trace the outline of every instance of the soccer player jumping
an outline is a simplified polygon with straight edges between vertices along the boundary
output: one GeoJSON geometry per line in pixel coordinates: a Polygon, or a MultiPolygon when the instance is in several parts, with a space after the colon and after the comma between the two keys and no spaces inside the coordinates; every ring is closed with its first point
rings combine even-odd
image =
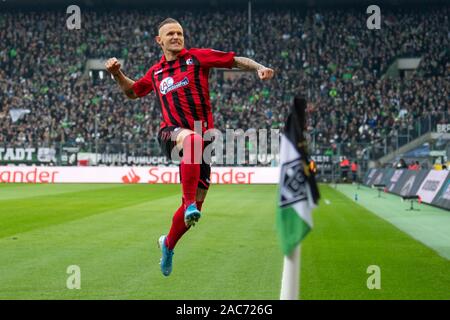
{"type": "Polygon", "coordinates": [[[171,160],[173,147],[178,152],[183,151],[180,166],[180,176],[182,187],[182,204],[174,214],[171,227],[168,234],[160,237],[158,241],[162,254],[160,265],[163,275],[168,276],[172,270],[172,262],[173,250],[178,241],[188,229],[198,221],[201,216],[201,208],[209,187],[210,164],[202,160],[204,145],[202,136],[194,132],[194,121],[201,123],[202,133],[214,127],[209,93],[208,80],[209,70],[214,67],[223,68],[236,68],[256,71],[258,76],[262,80],[267,80],[273,77],[274,71],[248,58],[242,57],[236,57],[234,52],[225,52],[208,49],[185,48],[183,29],[179,22],[171,18],[167,18],[158,25],[158,36],[154,37],[164,53],[160,61],[152,66],[142,78],[136,81],[130,79],[122,72],[120,62],[115,58],[109,59],[106,63],[106,68],[113,76],[115,80],[128,98],[134,99],[148,95],[151,91],[155,91],[159,101],[162,120],[158,137],[161,147],[166,156],[171,160]]]}

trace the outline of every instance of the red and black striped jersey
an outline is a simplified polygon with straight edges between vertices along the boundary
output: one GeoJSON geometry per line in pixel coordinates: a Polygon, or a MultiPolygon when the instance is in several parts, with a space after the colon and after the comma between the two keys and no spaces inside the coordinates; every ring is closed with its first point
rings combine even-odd
{"type": "Polygon", "coordinates": [[[151,67],[145,75],[134,83],[133,90],[138,97],[142,97],[154,90],[158,96],[162,115],[161,129],[168,126],[175,126],[194,130],[194,121],[201,121],[203,131],[214,127],[209,92],[208,78],[210,68],[218,67],[227,68],[232,68],[235,52],[224,52],[211,49],[202,49],[192,48],[188,50],[183,48],[175,61],[166,61],[164,54],[159,62],[151,67]]]}

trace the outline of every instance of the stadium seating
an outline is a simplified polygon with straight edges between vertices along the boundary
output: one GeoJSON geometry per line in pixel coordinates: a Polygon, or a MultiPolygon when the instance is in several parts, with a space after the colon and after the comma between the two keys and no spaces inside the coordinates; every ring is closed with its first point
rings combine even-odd
{"type": "MultiPolygon", "coordinates": [[[[300,91],[306,94],[310,103],[309,130],[317,145],[343,144],[348,155],[361,156],[363,144],[382,145],[387,137],[389,151],[398,146],[396,138],[407,132],[417,132],[421,121],[428,126],[449,122],[449,34],[444,25],[448,25],[449,7],[413,11],[405,9],[385,12],[381,31],[366,29],[366,12],[353,10],[282,10],[271,12],[254,10],[251,43],[247,33],[247,13],[238,11],[201,11],[165,10],[114,12],[114,20],[109,12],[83,11],[82,30],[66,30],[65,15],[55,11],[16,13],[0,12],[0,145],[18,146],[63,144],[88,149],[95,139],[95,115],[99,114],[98,133],[100,144],[126,145],[136,149],[155,140],[160,119],[155,98],[129,101],[108,76],[95,82],[83,76],[85,63],[88,58],[106,58],[114,56],[125,59],[124,72],[136,80],[162,55],[153,39],[156,24],[168,15],[180,20],[184,27],[187,47],[206,47],[235,51],[237,55],[248,56],[277,70],[274,81],[260,82],[251,74],[232,80],[224,80],[212,73],[211,96],[216,124],[219,129],[234,128],[282,128],[293,95],[300,91]],[[382,77],[392,60],[401,56],[420,56],[423,60],[412,78],[390,79],[382,77]],[[11,109],[30,109],[29,113],[14,123],[9,115],[11,109]]],[[[148,147],[144,153],[153,154],[156,149],[148,147]]]]}

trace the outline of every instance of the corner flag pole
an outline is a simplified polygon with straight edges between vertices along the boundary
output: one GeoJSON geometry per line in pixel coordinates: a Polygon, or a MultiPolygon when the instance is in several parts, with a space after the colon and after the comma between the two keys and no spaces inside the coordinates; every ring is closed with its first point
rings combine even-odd
{"type": "Polygon", "coordinates": [[[299,292],[300,280],[300,254],[301,248],[300,243],[293,251],[291,255],[284,257],[284,262],[281,287],[280,300],[298,300],[300,291],[299,292]]]}
{"type": "Polygon", "coordinates": [[[309,168],[309,159],[307,149],[307,143],[304,133],[306,126],[306,99],[301,96],[295,96],[293,107],[287,119],[284,133],[281,137],[280,160],[280,180],[278,204],[276,218],[278,232],[284,257],[284,261],[280,296],[280,300],[298,300],[300,291],[300,262],[301,242],[313,227],[312,210],[316,205],[320,196],[313,172],[309,168]]]}

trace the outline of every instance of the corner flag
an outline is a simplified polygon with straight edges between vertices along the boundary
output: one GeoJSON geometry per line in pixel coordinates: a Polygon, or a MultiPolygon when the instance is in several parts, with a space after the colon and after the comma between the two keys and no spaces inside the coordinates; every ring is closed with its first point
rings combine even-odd
{"type": "Polygon", "coordinates": [[[306,141],[304,137],[306,100],[301,97],[295,97],[294,101],[294,105],[288,117],[284,133],[281,138],[280,161],[281,169],[280,173],[279,202],[277,212],[277,227],[283,253],[286,256],[284,266],[282,286],[281,299],[297,299],[298,296],[300,243],[311,229],[313,224],[311,212],[317,203],[320,196],[315,179],[314,174],[309,171],[309,161],[307,153],[306,141]]]}

